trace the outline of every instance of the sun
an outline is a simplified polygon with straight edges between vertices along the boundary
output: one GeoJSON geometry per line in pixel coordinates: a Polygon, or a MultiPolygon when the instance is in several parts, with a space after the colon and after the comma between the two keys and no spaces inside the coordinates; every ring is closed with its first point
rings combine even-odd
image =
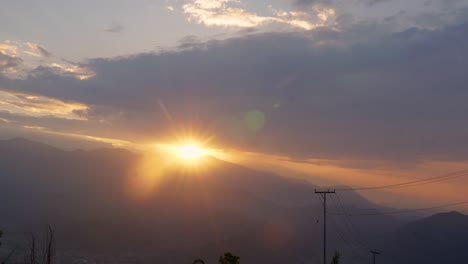
{"type": "Polygon", "coordinates": [[[207,165],[212,158],[222,159],[226,159],[227,155],[224,150],[217,148],[212,148],[208,146],[208,140],[191,138],[183,138],[176,141],[172,143],[155,143],[151,144],[152,149],[154,150],[156,155],[163,155],[170,160],[174,161],[180,164],[185,164],[191,167],[198,167],[207,165]]]}
{"type": "Polygon", "coordinates": [[[196,144],[192,143],[188,143],[190,144],[187,144],[176,147],[176,154],[178,158],[185,160],[194,160],[206,155],[206,150],[196,144]]]}

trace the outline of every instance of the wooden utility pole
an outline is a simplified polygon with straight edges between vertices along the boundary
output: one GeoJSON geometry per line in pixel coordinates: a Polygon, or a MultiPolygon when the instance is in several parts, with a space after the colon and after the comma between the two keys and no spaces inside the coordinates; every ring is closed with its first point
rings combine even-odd
{"type": "Polygon", "coordinates": [[[326,203],[327,199],[327,194],[332,194],[336,193],[335,190],[333,190],[328,189],[328,190],[324,191],[326,190],[321,191],[315,190],[315,193],[321,195],[323,199],[323,225],[324,229],[323,234],[323,264],[327,264],[327,249],[326,230],[326,222],[327,208],[326,203]]]}

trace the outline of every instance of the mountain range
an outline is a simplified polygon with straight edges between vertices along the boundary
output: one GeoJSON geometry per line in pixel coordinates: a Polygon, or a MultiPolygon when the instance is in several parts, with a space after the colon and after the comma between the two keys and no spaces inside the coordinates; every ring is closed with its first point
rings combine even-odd
{"type": "MultiPolygon", "coordinates": [[[[92,262],[189,263],[198,257],[214,264],[220,254],[230,250],[241,257],[241,263],[322,263],[322,204],[314,190],[319,187],[306,182],[248,168],[210,157],[203,157],[202,167],[188,167],[179,163],[168,163],[162,155],[153,157],[120,149],[100,149],[92,151],[66,151],[25,139],[0,140],[0,208],[0,227],[5,233],[5,247],[18,245],[25,250],[26,232],[39,233],[47,223],[56,229],[58,259],[68,263],[92,262]]],[[[468,246],[468,217],[458,213],[447,213],[408,223],[387,215],[353,218],[350,224],[343,215],[329,215],[329,255],[339,250],[343,255],[343,263],[370,263],[369,248],[382,247],[382,263],[447,263],[444,259],[463,263],[467,256],[462,248],[468,246]]],[[[379,208],[356,193],[346,192],[339,199],[331,197],[330,210],[336,212],[351,210],[355,211],[379,208]]]]}

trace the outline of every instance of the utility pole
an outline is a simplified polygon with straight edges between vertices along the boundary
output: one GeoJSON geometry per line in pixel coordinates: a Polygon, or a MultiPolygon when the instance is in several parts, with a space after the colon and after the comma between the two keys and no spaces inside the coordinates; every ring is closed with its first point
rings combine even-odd
{"type": "Polygon", "coordinates": [[[373,256],[373,264],[377,263],[376,262],[376,255],[380,255],[382,253],[375,251],[371,251],[371,253],[373,256]]]}
{"type": "Polygon", "coordinates": [[[326,190],[321,191],[315,190],[315,193],[321,195],[323,199],[323,225],[324,229],[323,234],[323,264],[327,264],[327,249],[326,244],[327,246],[326,233],[326,219],[327,209],[326,202],[327,194],[332,194],[336,193],[335,190],[333,190],[327,189],[329,190],[324,191],[326,190]]]}

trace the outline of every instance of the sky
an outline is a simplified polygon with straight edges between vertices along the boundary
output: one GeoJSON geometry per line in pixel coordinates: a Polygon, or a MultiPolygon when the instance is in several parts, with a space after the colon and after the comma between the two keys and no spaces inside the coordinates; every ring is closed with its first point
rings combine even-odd
{"type": "MultiPolygon", "coordinates": [[[[67,149],[111,146],[138,149],[158,143],[171,142],[187,135],[209,141],[209,146],[236,155],[232,160],[263,168],[280,167],[286,173],[318,176],[344,184],[367,185],[384,182],[390,183],[449,172],[466,166],[468,158],[468,103],[468,74],[468,0],[274,0],[267,1],[227,0],[86,0],[80,1],[46,0],[3,1],[0,16],[0,136],[5,139],[20,136],[47,142],[67,149]]],[[[439,185],[437,189],[451,201],[464,198],[459,192],[439,185]]],[[[432,191],[419,194],[424,201],[435,197],[432,191]]],[[[455,182],[448,188],[461,186],[455,182]]]]}

